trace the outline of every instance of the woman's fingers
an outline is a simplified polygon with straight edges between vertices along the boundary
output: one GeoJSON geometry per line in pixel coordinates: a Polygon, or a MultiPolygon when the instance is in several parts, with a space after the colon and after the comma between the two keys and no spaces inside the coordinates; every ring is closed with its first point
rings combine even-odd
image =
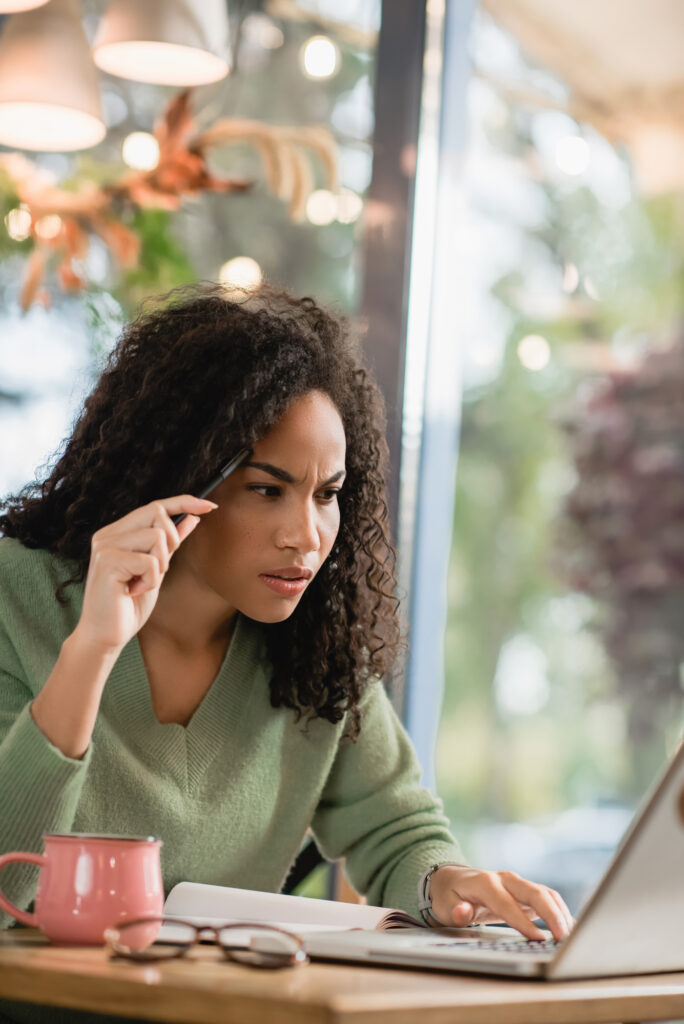
{"type": "Polygon", "coordinates": [[[575,921],[567,905],[560,894],[554,889],[547,887],[547,890],[549,894],[559,907],[563,916],[569,931],[574,927],[575,921]]]}
{"type": "Polygon", "coordinates": [[[191,514],[188,514],[184,520],[177,526],[175,526],[179,539],[179,544],[182,544],[186,538],[195,528],[201,520],[199,516],[191,514]]]}
{"type": "Polygon", "coordinates": [[[198,524],[201,515],[213,510],[218,505],[206,499],[199,499],[189,495],[181,495],[148,503],[96,532],[93,536],[91,544],[91,562],[93,567],[101,562],[103,551],[125,549],[154,554],[158,559],[162,574],[168,570],[171,556],[198,524]],[[170,517],[178,511],[186,512],[186,517],[177,528],[170,517]]]}
{"type": "Polygon", "coordinates": [[[451,913],[453,924],[459,927],[466,927],[478,922],[478,907],[471,902],[462,900],[453,907],[451,913]]]}
{"type": "MultiPolygon", "coordinates": [[[[148,550],[149,554],[157,558],[161,571],[160,582],[168,569],[173,551],[169,553],[166,544],[166,535],[156,527],[148,530],[134,531],[131,535],[127,535],[122,540],[122,545],[128,536],[135,545],[132,550],[145,551],[143,545],[151,533],[154,538],[152,545],[148,550]]],[[[193,531],[200,521],[198,516],[189,515],[179,526],[179,545],[193,531]]],[[[149,589],[145,582],[137,578],[129,581],[128,592],[129,596],[134,596],[149,589]]]]}
{"type": "Polygon", "coordinates": [[[461,926],[476,923],[492,923],[498,921],[505,921],[530,939],[541,939],[545,937],[543,932],[531,922],[523,909],[502,882],[502,873],[463,867],[445,867],[433,875],[431,884],[434,888],[433,905],[437,917],[441,922],[461,926]]]}
{"type": "Polygon", "coordinates": [[[200,522],[200,517],[218,506],[213,502],[190,495],[176,495],[135,509],[129,514],[98,530],[92,537],[90,562],[86,582],[83,607],[78,627],[90,644],[99,644],[108,651],[122,648],[147,620],[154,609],[161,585],[174,553],[200,522]],[[183,511],[187,515],[177,529],[170,516],[183,511]],[[129,600],[144,596],[143,600],[129,600]]]}
{"type": "MultiPolygon", "coordinates": [[[[530,939],[539,940],[546,938],[544,932],[530,920],[517,899],[502,880],[502,876],[509,873],[503,872],[501,873],[485,873],[488,877],[485,883],[485,892],[483,902],[497,917],[513,927],[530,939]]],[[[536,916],[544,916],[540,914],[536,916]]]]}
{"type": "Polygon", "coordinates": [[[183,495],[153,502],[144,507],[145,511],[152,513],[152,525],[156,527],[161,526],[167,534],[169,551],[172,555],[197,524],[201,515],[213,510],[218,507],[215,503],[206,499],[200,499],[187,495],[183,495]],[[177,527],[170,517],[179,512],[186,512],[186,517],[177,527]],[[188,519],[195,521],[190,525],[182,529],[188,519]]]}
{"type": "Polygon", "coordinates": [[[504,888],[517,902],[527,905],[540,918],[545,922],[555,939],[562,939],[566,937],[572,926],[572,919],[569,911],[559,894],[545,886],[530,882],[513,872],[501,872],[499,876],[504,888]]]}
{"type": "Polygon", "coordinates": [[[159,585],[169,566],[171,554],[169,550],[167,532],[160,526],[127,531],[114,536],[106,532],[94,535],[91,550],[91,571],[99,575],[102,570],[107,574],[111,573],[115,581],[124,585],[124,593],[132,595],[151,589],[149,568],[143,580],[136,580],[133,587],[134,577],[144,575],[135,569],[126,577],[127,566],[136,565],[136,561],[126,557],[131,554],[141,554],[153,559],[156,563],[157,569],[155,573],[159,585]]]}
{"type": "Polygon", "coordinates": [[[135,551],[153,555],[158,559],[161,571],[165,573],[168,569],[171,555],[177,546],[174,537],[174,547],[170,547],[167,532],[160,526],[153,526],[129,531],[117,535],[114,544],[114,538],[110,538],[106,547],[116,550],[122,550],[135,551]]]}
{"type": "Polygon", "coordinates": [[[135,551],[120,550],[114,553],[115,561],[113,568],[116,580],[123,588],[125,593],[132,595],[156,589],[160,586],[163,577],[157,557],[153,555],[135,551]]]}
{"type": "Polygon", "coordinates": [[[159,499],[137,508],[114,522],[103,528],[108,534],[117,535],[133,529],[157,526],[164,528],[169,538],[169,550],[174,551],[180,542],[180,533],[171,519],[172,515],[183,512],[187,515],[200,516],[218,507],[214,502],[189,495],[177,495],[167,498],[159,499]]]}
{"type": "Polygon", "coordinates": [[[561,939],[567,935],[573,923],[569,910],[559,894],[545,886],[529,882],[512,872],[492,872],[457,866],[446,866],[433,875],[433,904],[436,915],[443,923],[452,923],[458,927],[476,923],[492,923],[503,921],[514,927],[531,940],[546,938],[546,934],[532,922],[539,917],[546,923],[554,938],[561,939]]]}
{"type": "MultiPolygon", "coordinates": [[[[173,548],[169,550],[169,534],[162,526],[154,526],[118,533],[114,538],[110,533],[94,537],[91,560],[93,569],[109,567],[115,579],[123,585],[126,593],[133,596],[158,587],[169,567],[171,556],[178,546],[200,521],[199,516],[189,515],[181,524],[181,533],[173,538],[173,548]],[[145,556],[143,560],[133,556],[145,556]],[[152,562],[156,565],[153,571],[152,562]]],[[[175,534],[176,528],[171,523],[175,534]]]]}

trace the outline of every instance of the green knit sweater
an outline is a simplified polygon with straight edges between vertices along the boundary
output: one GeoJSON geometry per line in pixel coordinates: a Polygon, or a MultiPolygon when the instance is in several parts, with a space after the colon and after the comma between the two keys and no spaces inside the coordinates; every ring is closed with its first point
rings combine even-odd
{"type": "MultiPolygon", "coordinates": [[[[261,625],[239,615],[233,638],[217,677],[187,726],[159,723],[154,716],[147,676],[136,636],[126,645],[107,680],[90,747],[82,760],[69,759],[53,746],[34,724],[29,706],[54,666],[62,643],[78,624],[84,585],[67,587],[68,606],[57,603],[54,586],[70,574],[73,564],[7,538],[0,540],[0,850],[41,851],[43,832],[64,831],[153,834],[163,838],[161,858],[165,890],[183,879],[279,892],[309,826],[327,859],[345,858],[349,880],[373,904],[400,908],[417,915],[417,878],[434,862],[463,860],[438,800],[419,785],[420,769],[412,746],[379,683],[369,687],[363,699],[361,733],[356,744],[343,737],[345,721],[335,725],[317,718],[305,728],[290,709],[271,707],[261,625]]],[[[38,869],[13,865],[0,872],[0,887],[19,907],[27,907],[34,895],[38,869]]],[[[0,928],[12,922],[0,914],[0,928]]]]}

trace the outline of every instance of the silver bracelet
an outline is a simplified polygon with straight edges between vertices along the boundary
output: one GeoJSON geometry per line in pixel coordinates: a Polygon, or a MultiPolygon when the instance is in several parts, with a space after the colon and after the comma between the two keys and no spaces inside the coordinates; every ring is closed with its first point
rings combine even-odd
{"type": "Polygon", "coordinates": [[[440,922],[434,913],[432,906],[430,887],[430,880],[435,871],[444,866],[457,866],[462,867],[463,865],[457,862],[444,862],[432,865],[421,877],[418,884],[418,908],[422,919],[428,927],[442,926],[442,922],[440,922]]]}

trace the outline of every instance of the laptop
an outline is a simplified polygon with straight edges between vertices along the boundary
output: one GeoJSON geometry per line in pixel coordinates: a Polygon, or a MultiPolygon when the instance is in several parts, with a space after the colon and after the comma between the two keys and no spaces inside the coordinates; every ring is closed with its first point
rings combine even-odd
{"type": "Polygon", "coordinates": [[[345,930],[310,933],[304,938],[311,958],[368,964],[381,964],[552,980],[684,971],[684,741],[629,827],[596,890],[584,906],[570,935],[564,940],[529,941],[510,928],[479,926],[461,929],[402,929],[394,931],[345,930]]]}

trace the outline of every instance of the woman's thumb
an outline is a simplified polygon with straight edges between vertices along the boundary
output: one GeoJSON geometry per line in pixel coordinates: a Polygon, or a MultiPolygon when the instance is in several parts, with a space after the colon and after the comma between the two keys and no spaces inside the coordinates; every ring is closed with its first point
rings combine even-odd
{"type": "Polygon", "coordinates": [[[454,924],[459,927],[463,927],[472,924],[476,913],[475,908],[472,903],[465,901],[461,901],[452,908],[452,919],[454,924]]]}

